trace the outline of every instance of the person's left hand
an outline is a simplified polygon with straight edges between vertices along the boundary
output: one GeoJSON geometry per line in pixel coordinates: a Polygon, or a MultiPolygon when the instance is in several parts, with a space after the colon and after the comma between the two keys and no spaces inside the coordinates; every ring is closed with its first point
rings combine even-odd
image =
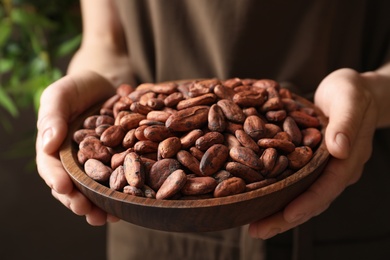
{"type": "Polygon", "coordinates": [[[328,150],[332,156],[321,175],[306,191],[291,202],[282,211],[263,219],[250,224],[248,233],[254,238],[267,239],[293,228],[324,212],[330,205],[344,190],[348,186],[360,180],[364,165],[371,156],[373,135],[376,128],[378,113],[377,107],[370,89],[369,83],[364,76],[351,69],[340,69],[327,76],[320,84],[315,94],[315,103],[325,114],[330,119],[325,134],[325,140],[328,150]]]}

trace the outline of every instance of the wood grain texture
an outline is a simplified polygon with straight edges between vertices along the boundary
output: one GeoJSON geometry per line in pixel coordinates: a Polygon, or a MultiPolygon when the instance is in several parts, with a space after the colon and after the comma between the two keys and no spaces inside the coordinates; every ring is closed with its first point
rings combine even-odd
{"type": "MultiPolygon", "coordinates": [[[[306,166],[287,178],[260,189],[228,197],[197,200],[159,200],[128,195],[111,189],[94,181],[85,174],[82,167],[77,160],[77,146],[72,141],[72,135],[79,128],[86,117],[97,112],[100,104],[98,104],[75,120],[70,126],[68,135],[60,150],[60,158],[64,167],[78,189],[95,204],[107,212],[128,222],[148,228],[166,231],[183,232],[196,232],[215,231],[240,226],[264,218],[281,210],[292,200],[308,188],[321,173],[329,158],[329,154],[323,140],[311,160],[306,166]]],[[[318,110],[323,135],[328,122],[326,117],[318,110]]],[[[308,106],[313,106],[310,102],[297,96],[298,100],[308,106]]]]}

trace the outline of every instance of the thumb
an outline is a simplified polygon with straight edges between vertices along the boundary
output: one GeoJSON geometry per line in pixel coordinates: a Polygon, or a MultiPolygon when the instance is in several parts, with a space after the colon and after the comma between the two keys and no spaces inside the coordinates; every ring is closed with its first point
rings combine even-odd
{"type": "Polygon", "coordinates": [[[68,125],[72,120],[94,104],[108,97],[114,93],[114,88],[106,79],[95,73],[91,72],[82,72],[84,73],[74,74],[66,76],[47,87],[41,96],[37,124],[38,133],[37,140],[37,148],[49,154],[53,153],[58,150],[66,136],[68,129],[68,125]]]}
{"type": "Polygon", "coordinates": [[[325,114],[330,119],[325,134],[325,142],[330,153],[335,157],[341,159],[346,159],[350,153],[361,126],[362,122],[370,104],[370,96],[367,90],[363,86],[362,77],[356,72],[349,69],[341,69],[332,73],[321,82],[315,95],[315,103],[325,114]]]}

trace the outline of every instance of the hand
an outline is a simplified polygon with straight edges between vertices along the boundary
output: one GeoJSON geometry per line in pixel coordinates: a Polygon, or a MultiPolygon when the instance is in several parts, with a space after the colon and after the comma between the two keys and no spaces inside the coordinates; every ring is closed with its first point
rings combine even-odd
{"type": "Polygon", "coordinates": [[[105,224],[107,220],[112,221],[117,220],[94,205],[76,189],[67,173],[65,172],[59,159],[58,151],[67,134],[68,124],[75,118],[88,108],[97,102],[105,99],[114,94],[115,89],[107,80],[98,74],[93,72],[85,72],[67,76],[59,80],[46,88],[41,97],[41,106],[39,110],[37,126],[38,130],[36,145],[36,160],[39,174],[45,181],[47,185],[51,188],[53,196],[78,215],[85,216],[88,223],[92,225],[101,225],[105,224]]]}
{"type": "Polygon", "coordinates": [[[329,123],[325,135],[325,142],[332,157],[329,161],[322,174],[308,190],[299,196],[286,206],[284,210],[266,218],[250,224],[249,232],[252,237],[266,239],[293,228],[303,223],[325,211],[336,197],[340,195],[346,187],[358,181],[361,176],[364,165],[371,155],[373,137],[377,122],[378,112],[376,104],[370,90],[369,81],[361,74],[349,69],[340,69],[327,76],[320,84],[315,95],[315,103],[329,118],[329,123]]]}

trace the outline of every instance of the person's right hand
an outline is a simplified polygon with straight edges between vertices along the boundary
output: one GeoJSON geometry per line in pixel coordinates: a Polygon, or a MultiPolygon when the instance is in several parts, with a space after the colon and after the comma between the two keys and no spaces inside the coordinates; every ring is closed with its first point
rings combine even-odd
{"type": "Polygon", "coordinates": [[[100,209],[89,201],[88,199],[77,190],[72,181],[64,169],[59,158],[58,151],[68,132],[68,124],[87,109],[98,102],[103,100],[114,94],[115,89],[110,82],[98,74],[90,71],[86,71],[82,73],[76,73],[66,76],[47,87],[41,97],[41,103],[38,115],[37,126],[38,130],[36,144],[36,160],[38,171],[40,175],[51,189],[53,196],[76,214],[81,216],[85,216],[88,223],[92,225],[102,225],[109,221],[115,221],[116,219],[100,209]]]}

